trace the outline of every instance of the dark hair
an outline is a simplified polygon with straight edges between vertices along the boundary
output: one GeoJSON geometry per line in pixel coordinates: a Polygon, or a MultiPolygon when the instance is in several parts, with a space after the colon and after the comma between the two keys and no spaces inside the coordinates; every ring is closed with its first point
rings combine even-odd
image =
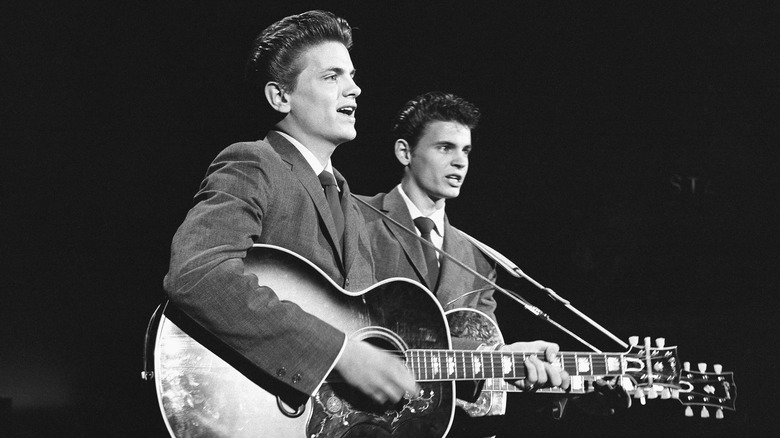
{"type": "Polygon", "coordinates": [[[352,29],[346,21],[327,11],[314,10],[284,18],[266,28],[255,39],[245,69],[245,80],[251,88],[263,88],[270,80],[279,83],[282,88],[288,91],[294,91],[296,80],[302,68],[298,60],[301,53],[314,46],[326,42],[333,41],[342,43],[349,50],[352,45],[352,29]]]}
{"type": "Polygon", "coordinates": [[[464,99],[449,93],[435,91],[423,94],[407,102],[397,114],[393,122],[391,130],[394,140],[405,139],[413,150],[428,124],[434,121],[457,122],[472,130],[477,127],[481,112],[472,104],[464,99]]]}

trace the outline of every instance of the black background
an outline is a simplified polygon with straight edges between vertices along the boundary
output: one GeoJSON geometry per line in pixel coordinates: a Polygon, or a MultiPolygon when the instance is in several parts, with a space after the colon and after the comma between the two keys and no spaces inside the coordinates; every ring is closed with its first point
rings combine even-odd
{"type": "MultiPolygon", "coordinates": [[[[0,397],[11,399],[12,411],[3,410],[0,436],[166,436],[152,384],[140,380],[142,339],[149,315],[161,299],[171,237],[184,216],[210,160],[229,143],[262,137],[256,106],[241,87],[241,70],[251,39],[268,24],[284,16],[314,8],[331,9],[355,27],[354,62],[360,87],[357,140],[341,146],[332,158],[358,194],[390,190],[400,175],[387,134],[390,117],[406,99],[433,89],[455,92],[483,110],[465,190],[446,207],[452,223],[504,253],[537,281],[553,289],[623,340],[631,335],[665,337],[684,361],[720,363],[734,373],[739,390],[736,412],[727,412],[724,420],[685,418],[679,401],[651,401],[608,419],[573,416],[560,424],[516,414],[503,437],[535,433],[631,436],[761,436],[776,433],[777,354],[776,327],[778,244],[778,109],[780,66],[777,26],[780,8],[775,2],[426,2],[406,1],[280,2],[235,1],[19,2],[2,6],[2,140],[0,202],[3,300],[0,310],[0,397]]],[[[498,316],[507,340],[549,338],[570,351],[585,347],[533,318],[515,304],[501,298],[498,316]]],[[[502,281],[601,349],[623,350],[525,282],[502,276],[502,281]]]]}

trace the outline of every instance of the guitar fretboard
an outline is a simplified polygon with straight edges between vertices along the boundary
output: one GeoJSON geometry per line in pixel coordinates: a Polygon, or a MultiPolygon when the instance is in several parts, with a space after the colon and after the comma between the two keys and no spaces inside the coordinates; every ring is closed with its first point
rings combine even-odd
{"type": "MultiPolygon", "coordinates": [[[[524,361],[532,356],[542,356],[542,353],[499,351],[421,350],[406,350],[407,365],[415,375],[418,381],[467,380],[476,380],[496,378],[511,379],[521,379],[525,377],[524,361]]],[[[583,353],[558,353],[555,363],[573,376],[618,376],[624,373],[623,354],[611,353],[583,353]]]]}

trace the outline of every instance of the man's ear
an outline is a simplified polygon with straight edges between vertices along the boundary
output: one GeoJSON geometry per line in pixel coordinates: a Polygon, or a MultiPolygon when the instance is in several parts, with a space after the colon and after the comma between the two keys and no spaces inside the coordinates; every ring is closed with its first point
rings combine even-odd
{"type": "Polygon", "coordinates": [[[264,92],[266,99],[273,109],[283,114],[289,113],[290,109],[289,96],[287,92],[283,89],[279,83],[275,82],[269,82],[265,85],[264,92]]]}
{"type": "Polygon", "coordinates": [[[394,149],[396,157],[401,164],[405,166],[409,165],[411,158],[411,148],[407,141],[403,139],[397,139],[394,146],[394,149]]]}

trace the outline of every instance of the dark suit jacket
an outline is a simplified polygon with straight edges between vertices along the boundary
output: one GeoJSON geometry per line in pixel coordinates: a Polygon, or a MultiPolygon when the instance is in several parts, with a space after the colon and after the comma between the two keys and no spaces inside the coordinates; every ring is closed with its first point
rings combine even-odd
{"type": "Polygon", "coordinates": [[[338,172],[334,172],[342,191],[346,225],[344,250],[334,244],[335,226],[320,181],[298,150],[281,135],[273,131],[262,141],[233,144],[221,152],[212,163],[195,199],[196,203],[174,236],[169,271],[165,279],[165,288],[172,302],[197,322],[284,387],[310,396],[332,367],[345,341],[345,334],[290,302],[280,300],[271,289],[257,284],[257,277],[244,274],[243,258],[254,243],[272,244],[290,249],[316,264],[338,284],[351,291],[362,290],[374,284],[370,246],[362,216],[345,180],[338,172]]]}
{"type": "MultiPolygon", "coordinates": [[[[375,266],[375,276],[378,281],[393,277],[401,277],[413,279],[432,289],[432,285],[428,284],[427,269],[421,244],[417,239],[371,209],[360,203],[370,236],[375,266]]],[[[441,258],[439,283],[434,292],[445,311],[457,308],[470,308],[477,309],[485,313],[495,321],[494,311],[496,307],[493,287],[443,256],[441,258]]],[[[460,231],[450,225],[445,215],[445,224],[443,250],[492,281],[496,278],[495,264],[465,238],[460,231]]],[[[371,197],[360,196],[370,204],[411,230],[416,230],[413,221],[397,187],[387,194],[382,193],[371,197]]]]}

